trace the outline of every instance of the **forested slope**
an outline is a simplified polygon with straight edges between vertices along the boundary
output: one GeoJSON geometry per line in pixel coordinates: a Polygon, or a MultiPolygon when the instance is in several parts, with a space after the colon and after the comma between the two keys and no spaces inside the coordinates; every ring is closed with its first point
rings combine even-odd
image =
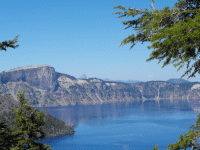
{"type": "MultiPolygon", "coordinates": [[[[67,125],[66,126],[65,122],[58,119],[53,116],[49,115],[46,114],[46,118],[47,120],[45,125],[43,129],[44,129],[45,132],[47,137],[63,135],[68,134],[73,134],[75,132],[73,126],[67,125]]],[[[10,126],[14,125],[16,123],[13,120],[15,117],[16,116],[14,112],[14,108],[17,106],[17,102],[11,99],[9,96],[5,95],[4,96],[0,95],[0,119],[3,123],[4,122],[10,126]]]]}

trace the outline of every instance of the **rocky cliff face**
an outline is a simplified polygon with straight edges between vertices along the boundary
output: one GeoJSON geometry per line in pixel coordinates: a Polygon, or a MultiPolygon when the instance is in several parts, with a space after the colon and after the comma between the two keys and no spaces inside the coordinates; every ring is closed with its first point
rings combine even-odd
{"type": "Polygon", "coordinates": [[[55,89],[55,86],[57,82],[56,77],[55,69],[52,67],[45,65],[43,66],[33,66],[18,68],[8,71],[6,71],[0,74],[0,84],[6,84],[9,82],[18,82],[20,81],[28,83],[29,85],[43,90],[52,91],[52,93],[55,89]]]}
{"type": "Polygon", "coordinates": [[[64,74],[56,72],[54,68],[46,65],[44,66],[32,66],[19,68],[7,71],[0,73],[0,94],[5,94],[10,96],[17,101],[17,92],[25,90],[25,96],[29,99],[29,103],[33,106],[63,106],[67,105],[88,104],[93,104],[109,102],[120,101],[137,101],[154,100],[158,101],[167,99],[171,101],[176,99],[183,100],[187,100],[187,101],[200,99],[200,83],[196,82],[182,83],[173,83],[158,81],[154,81],[143,83],[134,83],[134,84],[114,82],[100,80],[95,78],[91,79],[77,79],[74,77],[64,74]]]}

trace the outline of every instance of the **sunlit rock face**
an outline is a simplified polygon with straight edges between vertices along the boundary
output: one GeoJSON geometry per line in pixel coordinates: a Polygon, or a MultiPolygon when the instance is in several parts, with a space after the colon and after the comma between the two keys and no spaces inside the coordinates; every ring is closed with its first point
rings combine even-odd
{"type": "Polygon", "coordinates": [[[18,68],[0,73],[0,94],[5,94],[10,96],[16,101],[18,101],[17,96],[19,91],[25,91],[25,96],[30,100],[27,102],[33,106],[43,107],[41,106],[58,106],[75,105],[98,104],[114,102],[119,101],[141,101],[152,100],[159,101],[168,99],[172,102],[176,99],[181,100],[179,101],[186,100],[188,101],[200,99],[200,85],[198,82],[180,83],[173,83],[161,81],[157,81],[134,83],[132,84],[128,83],[105,81],[96,78],[84,79],[76,79],[75,77],[65,74],[56,72],[54,68],[50,66],[44,65],[42,66],[31,66],[18,68]]]}
{"type": "Polygon", "coordinates": [[[0,84],[6,84],[9,82],[20,82],[18,81],[26,82],[31,86],[33,86],[40,89],[50,91],[54,91],[56,83],[57,83],[55,70],[54,68],[47,65],[43,65],[45,66],[33,66],[17,68],[12,70],[6,71],[0,74],[0,84]]]}

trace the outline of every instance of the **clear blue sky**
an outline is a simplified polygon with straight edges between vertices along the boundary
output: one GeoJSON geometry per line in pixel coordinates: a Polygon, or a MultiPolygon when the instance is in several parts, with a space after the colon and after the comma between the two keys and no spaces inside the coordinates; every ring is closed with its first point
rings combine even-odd
{"type": "MultiPolygon", "coordinates": [[[[151,52],[147,47],[151,43],[143,44],[138,43],[132,50],[129,50],[130,45],[119,47],[121,41],[133,32],[131,29],[127,30],[124,30],[125,26],[120,22],[132,18],[125,18],[119,19],[117,15],[111,14],[121,10],[114,10],[113,7],[120,5],[126,7],[135,7],[138,9],[150,9],[151,0],[79,0],[33,0],[35,1],[20,0],[16,1],[12,0],[3,0],[0,5],[1,15],[1,20],[0,41],[12,39],[17,35],[20,35],[19,40],[19,48],[15,49],[10,49],[0,52],[0,72],[23,66],[38,65],[49,65],[55,68],[56,71],[68,74],[78,78],[84,73],[89,77],[95,77],[103,79],[108,78],[115,80],[138,80],[142,81],[161,80],[167,80],[171,78],[180,78],[185,70],[184,68],[177,72],[177,68],[175,68],[171,65],[161,69],[162,64],[157,64],[157,60],[146,62],[151,52]]],[[[160,0],[156,0],[153,7],[161,9],[166,6],[173,7],[173,4],[177,2],[176,0],[170,0],[166,1],[160,0]]],[[[196,74],[196,78],[189,79],[189,81],[199,81],[200,77],[196,74]]]]}

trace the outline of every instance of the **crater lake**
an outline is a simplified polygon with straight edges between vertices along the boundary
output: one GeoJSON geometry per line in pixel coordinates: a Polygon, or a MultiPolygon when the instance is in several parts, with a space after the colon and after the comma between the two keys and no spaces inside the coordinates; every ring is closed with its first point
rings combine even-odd
{"type": "Polygon", "coordinates": [[[151,150],[159,143],[159,150],[163,150],[167,148],[168,144],[177,142],[180,134],[181,135],[186,133],[191,125],[195,124],[199,110],[198,99],[192,102],[173,100],[175,101],[166,100],[158,101],[147,100],[136,102],[132,101],[126,102],[119,102],[97,105],[82,105],[70,106],[48,107],[38,107],[39,110],[47,109],[46,113],[54,116],[62,120],[67,124],[70,124],[74,126],[76,133],[70,136],[50,137],[46,138],[40,142],[49,144],[55,150],[126,150],[151,150]]]}

